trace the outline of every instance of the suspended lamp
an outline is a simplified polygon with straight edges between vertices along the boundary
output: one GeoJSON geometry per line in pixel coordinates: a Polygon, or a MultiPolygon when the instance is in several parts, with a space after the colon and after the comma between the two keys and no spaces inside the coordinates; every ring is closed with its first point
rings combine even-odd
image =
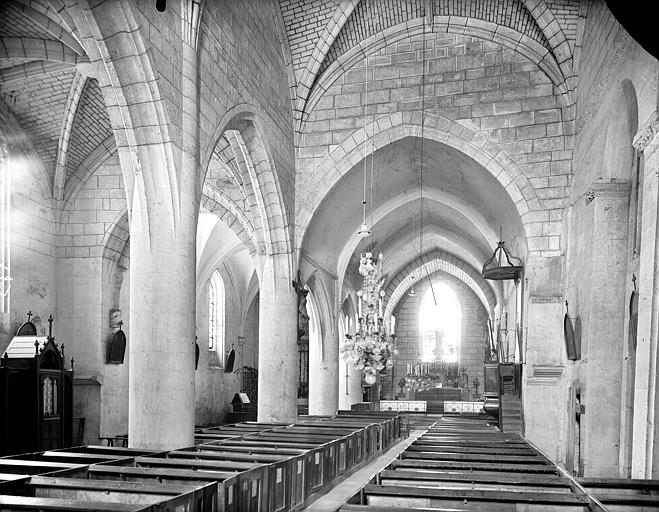
{"type": "Polygon", "coordinates": [[[504,240],[500,240],[491,257],[483,264],[482,274],[485,279],[494,280],[517,280],[523,271],[523,267],[521,259],[510,254],[510,252],[506,249],[504,240]]]}
{"type": "MultiPolygon", "coordinates": [[[[366,195],[367,181],[366,177],[367,173],[367,155],[364,155],[363,176],[362,215],[362,223],[357,233],[358,237],[365,238],[371,235],[371,231],[366,221],[366,206],[367,202],[366,195]]],[[[368,100],[368,58],[366,55],[365,60],[365,75],[364,79],[365,83],[365,98],[364,121],[364,131],[367,132],[368,100]]],[[[371,190],[373,185],[372,168],[373,170],[373,151],[374,147],[372,144],[371,161],[371,190]]],[[[368,3],[366,3],[366,13],[368,17],[368,3]]],[[[372,189],[371,191],[371,203],[372,201],[372,189]]],[[[375,119],[375,112],[373,115],[375,119]]]]}
{"type": "Polygon", "coordinates": [[[382,270],[383,254],[375,258],[371,252],[361,253],[359,271],[363,278],[362,288],[357,292],[358,298],[358,329],[354,336],[346,334],[346,340],[340,350],[342,357],[356,369],[363,372],[365,382],[370,385],[376,383],[379,372],[393,367],[393,357],[396,353],[392,340],[387,339],[383,317],[385,291],[382,288],[382,270]]]}

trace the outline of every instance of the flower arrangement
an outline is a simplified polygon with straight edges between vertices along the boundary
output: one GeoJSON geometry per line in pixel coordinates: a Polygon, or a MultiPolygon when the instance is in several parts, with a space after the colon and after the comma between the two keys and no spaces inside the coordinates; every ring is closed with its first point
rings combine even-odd
{"type": "Polygon", "coordinates": [[[391,343],[387,341],[385,336],[368,336],[364,338],[357,336],[346,335],[346,341],[342,346],[340,350],[344,359],[349,363],[357,370],[362,370],[366,383],[371,384],[375,383],[377,379],[377,374],[386,369],[393,367],[393,356],[396,352],[393,348],[391,343]]]}
{"type": "Polygon", "coordinates": [[[382,315],[384,296],[384,292],[381,288],[381,266],[377,263],[383,259],[381,253],[377,259],[369,252],[361,255],[360,261],[359,272],[364,277],[362,289],[357,292],[359,298],[358,307],[359,322],[358,330],[353,337],[347,333],[346,338],[340,349],[343,359],[352,365],[354,369],[362,371],[367,384],[375,384],[379,373],[393,366],[393,357],[397,352],[392,343],[388,338],[384,328],[382,315]]]}

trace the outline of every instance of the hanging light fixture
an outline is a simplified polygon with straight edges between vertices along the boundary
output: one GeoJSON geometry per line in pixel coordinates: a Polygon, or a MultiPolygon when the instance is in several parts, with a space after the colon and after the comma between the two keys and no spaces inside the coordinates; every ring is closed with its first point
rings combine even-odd
{"type": "MultiPolygon", "coordinates": [[[[363,185],[362,208],[362,223],[357,235],[362,238],[365,238],[371,235],[371,231],[366,221],[366,206],[367,202],[366,197],[366,188],[367,184],[366,180],[367,168],[367,155],[364,155],[363,176],[363,185]]],[[[368,110],[368,55],[365,58],[365,98],[364,121],[364,130],[366,133],[368,110]]],[[[368,1],[366,4],[366,15],[368,18],[368,1]]],[[[373,156],[371,153],[371,162],[373,165],[373,156]]],[[[372,185],[372,176],[371,178],[371,187],[372,185]]]]}
{"type": "MultiPolygon", "coordinates": [[[[362,288],[357,292],[358,298],[358,322],[357,331],[354,336],[346,334],[346,340],[340,350],[344,359],[356,369],[363,372],[365,382],[369,385],[375,384],[380,373],[393,367],[393,358],[397,351],[393,345],[395,337],[387,337],[383,316],[385,291],[381,289],[383,284],[382,273],[383,254],[374,257],[371,252],[365,252],[360,255],[359,273],[363,276],[362,288]]],[[[366,237],[372,235],[366,220],[367,157],[365,154],[363,172],[362,223],[357,235],[361,237],[366,237]]],[[[364,128],[366,132],[368,112],[368,56],[365,56],[365,97],[364,128]]],[[[373,203],[373,186],[374,144],[372,140],[371,157],[370,199],[373,203]]],[[[371,224],[373,223],[371,206],[371,224]]],[[[373,122],[376,120],[373,113],[373,122]]]]}
{"type": "MultiPolygon", "coordinates": [[[[426,63],[425,55],[426,47],[426,21],[424,18],[423,27],[423,46],[422,73],[420,85],[421,91],[421,126],[420,137],[421,141],[419,165],[419,188],[420,192],[419,209],[419,241],[418,256],[420,259],[423,254],[423,227],[424,223],[423,184],[424,144],[425,138],[424,132],[425,122],[425,81],[426,75],[425,71],[426,63]]],[[[424,266],[423,268],[428,279],[429,287],[432,293],[434,303],[437,307],[437,302],[433,285],[428,269],[424,266]]],[[[413,284],[409,296],[413,297],[416,295],[413,284]]],[[[422,271],[420,269],[420,279],[423,279],[422,271]]],[[[414,212],[413,214],[413,235],[414,233],[414,212]]],[[[412,278],[413,282],[415,278],[413,274],[412,278]]]]}
{"type": "Polygon", "coordinates": [[[491,257],[483,264],[482,274],[485,279],[494,280],[518,280],[523,271],[523,267],[521,259],[512,255],[505,247],[505,243],[502,239],[501,227],[500,229],[500,239],[491,257]]]}
{"type": "Polygon", "coordinates": [[[393,367],[393,357],[397,352],[393,346],[393,339],[389,340],[386,334],[383,316],[385,292],[382,288],[382,269],[383,257],[381,253],[376,259],[371,252],[361,253],[359,272],[364,278],[361,289],[357,292],[358,298],[358,327],[354,337],[346,333],[346,340],[340,350],[344,359],[356,369],[363,372],[365,382],[370,385],[375,383],[380,372],[393,367]]]}

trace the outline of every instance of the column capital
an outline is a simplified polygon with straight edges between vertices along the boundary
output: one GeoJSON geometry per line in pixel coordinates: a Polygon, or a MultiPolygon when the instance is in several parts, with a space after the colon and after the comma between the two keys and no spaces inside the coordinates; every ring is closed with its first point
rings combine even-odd
{"type": "Polygon", "coordinates": [[[615,199],[624,199],[629,197],[631,193],[631,183],[626,181],[609,181],[611,182],[595,181],[586,195],[586,204],[591,203],[594,199],[603,197],[615,199]]]}

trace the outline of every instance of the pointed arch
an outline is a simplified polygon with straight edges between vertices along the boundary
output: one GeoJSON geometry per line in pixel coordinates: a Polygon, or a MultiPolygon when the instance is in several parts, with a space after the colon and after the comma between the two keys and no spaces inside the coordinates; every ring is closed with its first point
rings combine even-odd
{"type": "Polygon", "coordinates": [[[321,35],[317,40],[313,50],[302,72],[297,88],[297,92],[294,111],[295,115],[299,116],[297,133],[302,133],[302,125],[305,120],[305,116],[309,111],[306,107],[306,103],[315,81],[320,67],[337,35],[360,0],[349,0],[338,4],[334,14],[325,27],[321,35]]]}
{"type": "Polygon", "coordinates": [[[231,157],[224,160],[235,160],[235,166],[242,181],[243,190],[252,211],[253,224],[256,232],[262,226],[263,254],[292,254],[292,234],[277,175],[266,140],[262,136],[263,132],[256,108],[244,103],[228,111],[211,137],[212,144],[202,154],[202,171],[205,178],[213,153],[223,137],[227,139],[231,150],[231,157]]]}
{"type": "MultiPolygon", "coordinates": [[[[474,37],[499,44],[522,55],[538,66],[552,82],[560,93],[563,106],[572,105],[565,77],[553,53],[541,43],[522,33],[507,27],[483,20],[454,16],[444,16],[432,25],[432,33],[449,33],[474,37]]],[[[425,18],[417,18],[404,23],[398,24],[357,43],[331,63],[317,79],[307,101],[305,111],[311,112],[327,91],[344,73],[369,56],[391,44],[406,38],[423,35],[425,18]]]]}
{"type": "Polygon", "coordinates": [[[65,111],[65,115],[61,126],[57,154],[57,159],[53,182],[54,197],[59,200],[63,199],[66,176],[68,149],[76,113],[86,82],[86,78],[81,73],[76,72],[70,88],[65,111]]]}
{"type": "MultiPolygon", "coordinates": [[[[408,137],[419,137],[421,133],[421,121],[422,117],[420,112],[399,112],[381,116],[344,139],[299,182],[296,192],[297,196],[305,200],[296,202],[296,228],[295,239],[301,242],[314,213],[327,193],[334,187],[341,177],[361,161],[367,153],[373,152],[395,141],[408,137]]],[[[531,183],[510,156],[487,136],[468,128],[457,122],[438,115],[426,113],[424,117],[423,133],[426,138],[446,145],[460,151],[482,165],[503,187],[512,201],[526,229],[530,211],[541,209],[541,203],[531,183]]]]}
{"type": "Polygon", "coordinates": [[[490,285],[475,268],[456,256],[440,249],[435,249],[414,260],[401,269],[387,285],[385,292],[386,304],[384,316],[387,320],[391,315],[396,307],[414,284],[439,272],[453,276],[470,288],[478,298],[488,313],[493,317],[497,301],[497,295],[490,285]]]}

